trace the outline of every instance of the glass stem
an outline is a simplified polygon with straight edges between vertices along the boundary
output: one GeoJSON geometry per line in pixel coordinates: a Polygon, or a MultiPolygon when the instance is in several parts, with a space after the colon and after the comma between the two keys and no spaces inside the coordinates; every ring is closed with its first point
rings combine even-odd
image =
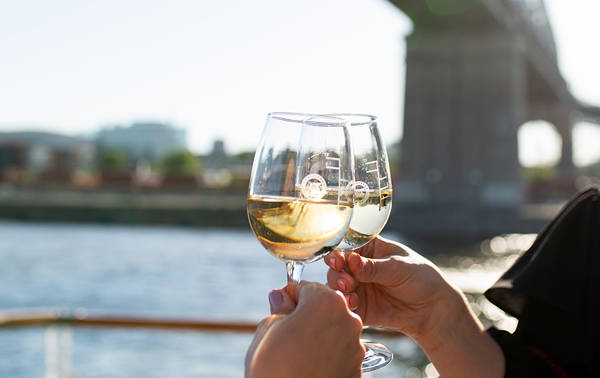
{"type": "Polygon", "coordinates": [[[293,262],[286,262],[286,266],[288,281],[287,291],[290,296],[294,302],[297,302],[296,291],[297,285],[299,284],[302,272],[304,268],[304,264],[300,264],[293,262]]]}

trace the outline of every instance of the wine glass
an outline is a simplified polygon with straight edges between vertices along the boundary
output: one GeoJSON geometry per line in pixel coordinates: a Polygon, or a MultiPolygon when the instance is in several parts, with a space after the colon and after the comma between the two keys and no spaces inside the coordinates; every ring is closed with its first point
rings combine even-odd
{"type": "Polygon", "coordinates": [[[343,251],[350,251],[363,246],[377,236],[386,224],[392,208],[392,187],[389,164],[386,148],[383,142],[377,126],[377,118],[371,115],[355,114],[329,114],[348,121],[354,159],[355,181],[351,184],[354,192],[354,209],[349,228],[338,248],[343,251]]]}
{"type": "Polygon", "coordinates": [[[351,220],[353,208],[352,195],[346,190],[354,180],[354,163],[346,120],[329,116],[294,113],[269,113],[253,162],[247,202],[247,210],[251,228],[262,245],[272,254],[286,263],[288,279],[288,293],[296,300],[295,291],[305,264],[317,260],[335,248],[345,235],[351,220]]]}
{"type": "MultiPolygon", "coordinates": [[[[341,243],[337,248],[341,250],[347,255],[353,250],[366,244],[378,235],[385,225],[390,215],[392,204],[392,184],[386,148],[383,142],[377,126],[377,118],[371,115],[355,114],[329,114],[329,116],[345,119],[348,123],[354,157],[355,181],[351,183],[354,196],[354,208],[349,227],[341,243]]],[[[367,340],[361,340],[366,349],[365,358],[362,365],[362,372],[372,371],[387,365],[393,357],[391,351],[384,345],[367,340]]]]}

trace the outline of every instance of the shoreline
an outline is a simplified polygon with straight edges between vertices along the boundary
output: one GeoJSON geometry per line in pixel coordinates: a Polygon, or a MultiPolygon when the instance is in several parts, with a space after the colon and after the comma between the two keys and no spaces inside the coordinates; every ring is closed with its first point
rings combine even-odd
{"type": "Polygon", "coordinates": [[[187,190],[157,191],[133,189],[113,189],[91,190],[27,188],[5,188],[0,188],[0,218],[24,221],[145,224],[182,225],[212,227],[244,228],[249,227],[246,212],[246,192],[204,190],[187,190]]]}

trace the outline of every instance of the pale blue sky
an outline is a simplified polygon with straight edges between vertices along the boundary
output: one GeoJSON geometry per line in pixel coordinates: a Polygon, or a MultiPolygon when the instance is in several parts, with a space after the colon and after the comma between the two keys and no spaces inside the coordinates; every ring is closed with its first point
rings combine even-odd
{"type": "MultiPolygon", "coordinates": [[[[187,129],[190,147],[197,152],[207,152],[214,138],[224,138],[231,152],[254,148],[267,113],[272,111],[335,112],[361,112],[379,115],[383,136],[389,144],[400,137],[404,78],[404,37],[412,27],[406,17],[384,0],[223,0],[219,1],[99,0],[28,0],[14,1],[0,0],[0,130],[28,129],[35,128],[67,133],[93,132],[103,125],[124,124],[138,120],[166,121],[187,129]]],[[[600,104],[600,51],[594,48],[600,4],[589,0],[549,0],[548,5],[559,47],[561,67],[576,95],[589,102],[600,104]]],[[[575,136],[581,163],[599,156],[600,127],[580,128],[575,136]]],[[[554,153],[538,146],[529,150],[521,160],[545,161],[554,153]]]]}

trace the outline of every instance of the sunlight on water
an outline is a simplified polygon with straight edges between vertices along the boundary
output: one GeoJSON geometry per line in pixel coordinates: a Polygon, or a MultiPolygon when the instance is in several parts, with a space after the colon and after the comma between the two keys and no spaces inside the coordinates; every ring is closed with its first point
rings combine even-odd
{"type": "MultiPolygon", "coordinates": [[[[225,320],[231,319],[257,321],[268,314],[267,292],[285,285],[285,265],[264,250],[250,231],[165,227],[55,224],[0,222],[0,310],[43,308],[84,309],[121,314],[139,314],[225,320]]],[[[140,330],[75,328],[70,331],[71,346],[69,370],[74,377],[166,377],[239,377],[243,375],[243,360],[252,336],[248,334],[140,330]]],[[[445,274],[467,292],[479,293],[497,279],[500,274],[518,256],[514,246],[523,247],[528,239],[515,235],[505,235],[482,243],[482,256],[452,257],[453,267],[442,267],[445,274]]],[[[0,329],[0,377],[42,377],[48,350],[47,332],[41,328],[0,329]]],[[[396,355],[391,365],[370,375],[377,378],[412,376],[427,366],[427,359],[416,345],[407,338],[382,338],[378,340],[389,346],[396,355]]],[[[488,323],[510,330],[510,319],[479,295],[467,295],[472,307],[488,323]]],[[[326,266],[319,261],[307,266],[304,279],[325,282],[326,266]]]]}

